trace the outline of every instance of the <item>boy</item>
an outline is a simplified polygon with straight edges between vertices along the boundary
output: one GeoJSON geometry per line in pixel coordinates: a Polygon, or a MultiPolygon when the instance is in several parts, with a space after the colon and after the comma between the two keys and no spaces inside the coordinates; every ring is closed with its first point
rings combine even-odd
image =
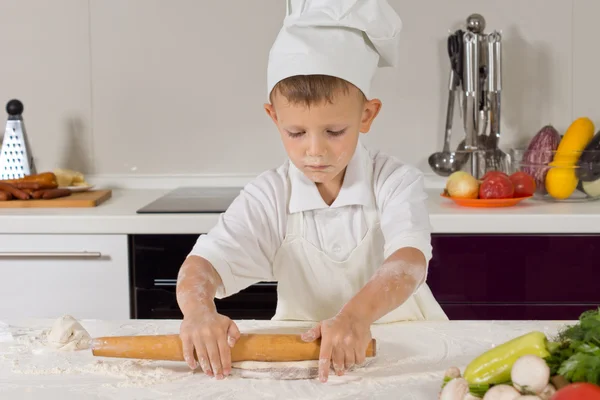
{"type": "Polygon", "coordinates": [[[192,369],[199,367],[193,356],[195,349],[202,371],[220,380],[231,372],[230,348],[241,335],[234,321],[216,312],[214,299],[229,296],[259,281],[278,281],[278,305],[273,319],[315,321],[316,326],[301,336],[306,342],[321,338],[319,377],[325,383],[331,364],[338,375],[364,361],[372,323],[447,318],[426,285],[427,265],[431,257],[430,230],[421,172],[381,153],[367,150],[359,141],[359,134],[368,132],[381,107],[381,101],[368,98],[371,80],[377,66],[393,65],[397,57],[397,43],[401,20],[384,0],[288,0],[287,17],[270,53],[268,75],[269,102],[264,108],[278,130],[289,160],[276,169],[265,172],[248,184],[207,235],[201,236],[181,268],[177,288],[178,302],[184,316],[180,331],[186,359],[192,369]]]}

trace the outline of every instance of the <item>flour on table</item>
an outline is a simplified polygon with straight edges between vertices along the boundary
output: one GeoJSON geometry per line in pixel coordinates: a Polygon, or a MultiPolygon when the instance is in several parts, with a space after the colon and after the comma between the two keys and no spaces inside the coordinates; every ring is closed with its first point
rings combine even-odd
{"type": "Polygon", "coordinates": [[[88,349],[91,343],[91,338],[89,334],[76,319],[69,315],[65,315],[54,322],[52,329],[48,332],[46,337],[47,345],[56,349],[66,351],[70,351],[88,349]]]}

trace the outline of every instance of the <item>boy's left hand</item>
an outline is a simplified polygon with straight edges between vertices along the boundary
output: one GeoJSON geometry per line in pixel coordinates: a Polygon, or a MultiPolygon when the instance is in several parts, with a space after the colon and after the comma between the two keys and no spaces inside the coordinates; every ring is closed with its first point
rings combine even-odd
{"type": "Polygon", "coordinates": [[[319,378],[322,382],[326,382],[329,375],[330,363],[333,363],[333,369],[339,377],[346,371],[356,364],[360,365],[365,361],[367,348],[372,338],[370,330],[370,324],[364,322],[348,314],[341,313],[332,318],[324,321],[302,335],[304,341],[311,342],[321,337],[321,342],[319,364],[319,378]]]}

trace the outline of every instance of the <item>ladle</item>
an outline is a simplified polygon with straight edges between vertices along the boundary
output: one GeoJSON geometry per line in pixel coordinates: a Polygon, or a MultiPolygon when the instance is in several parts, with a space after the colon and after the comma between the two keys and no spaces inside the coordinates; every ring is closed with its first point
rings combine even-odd
{"type": "MultiPolygon", "coordinates": [[[[443,150],[430,155],[428,162],[432,170],[437,174],[443,176],[448,176],[457,171],[461,170],[464,165],[468,160],[470,154],[460,152],[461,147],[458,148],[458,152],[451,152],[450,149],[451,134],[452,128],[452,118],[454,110],[454,105],[456,93],[455,89],[458,84],[458,76],[454,70],[451,70],[450,85],[448,97],[448,110],[445,130],[443,150]]],[[[464,151],[464,140],[461,144],[464,151]]]]}

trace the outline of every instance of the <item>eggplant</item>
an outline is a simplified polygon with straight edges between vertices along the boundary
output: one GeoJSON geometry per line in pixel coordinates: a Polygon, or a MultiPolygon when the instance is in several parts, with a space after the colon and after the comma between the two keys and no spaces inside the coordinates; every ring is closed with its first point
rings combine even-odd
{"type": "Polygon", "coordinates": [[[600,179],[600,132],[599,130],[588,144],[577,162],[576,174],[578,179],[584,182],[592,182],[600,179]]]}

